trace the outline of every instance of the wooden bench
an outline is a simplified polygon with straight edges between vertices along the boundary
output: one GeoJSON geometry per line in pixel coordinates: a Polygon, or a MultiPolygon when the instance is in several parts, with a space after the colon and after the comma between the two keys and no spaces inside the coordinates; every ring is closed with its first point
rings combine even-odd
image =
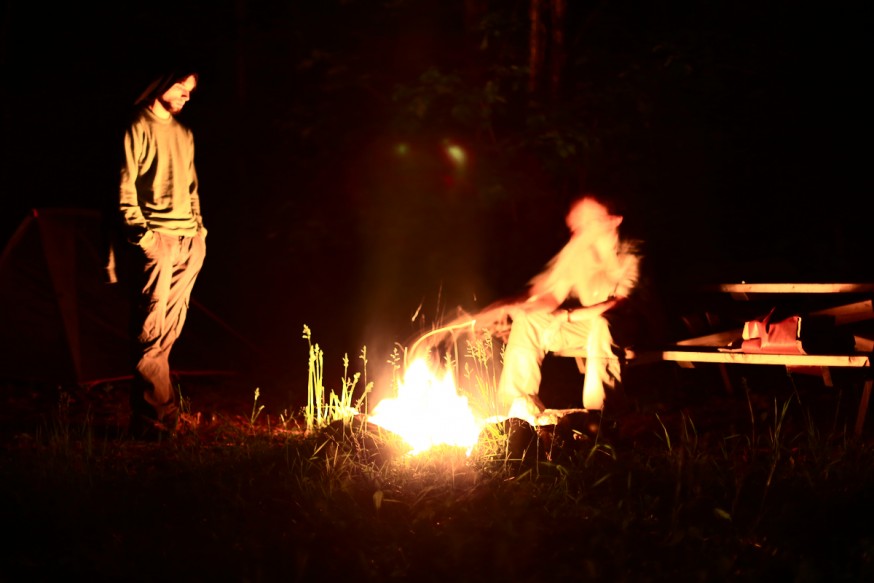
{"type": "MultiPolygon", "coordinates": [[[[874,348],[874,335],[853,335],[854,345],[850,352],[823,354],[784,354],[756,353],[727,350],[728,345],[742,337],[743,328],[730,328],[677,341],[661,347],[637,351],[630,347],[619,357],[625,365],[630,366],[660,362],[676,362],[680,367],[691,368],[701,363],[718,365],[723,383],[729,392],[733,392],[732,382],[726,366],[733,364],[783,366],[789,373],[819,371],[826,387],[834,387],[830,369],[837,368],[863,369],[864,379],[853,435],[858,438],[862,434],[874,380],[871,371],[871,359],[874,348]]],[[[778,301],[788,294],[874,294],[874,284],[743,284],[718,284],[701,288],[703,292],[729,293],[733,299],[744,301],[756,295],[767,295],[770,300],[778,301]]],[[[868,298],[841,305],[815,310],[802,314],[802,326],[805,316],[831,317],[836,328],[874,319],[874,302],[868,298]]],[[[578,352],[562,352],[555,355],[575,358],[580,372],[585,374],[585,354],[578,352]]]]}

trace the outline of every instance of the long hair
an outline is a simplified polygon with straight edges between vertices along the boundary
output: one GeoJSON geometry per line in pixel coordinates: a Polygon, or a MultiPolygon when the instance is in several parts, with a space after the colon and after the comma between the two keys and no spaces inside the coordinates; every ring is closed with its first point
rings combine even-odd
{"type": "Polygon", "coordinates": [[[192,75],[199,81],[197,72],[189,68],[176,68],[162,73],[154,78],[139,95],[134,102],[135,106],[147,105],[165,93],[171,87],[176,83],[183,80],[192,75]]]}

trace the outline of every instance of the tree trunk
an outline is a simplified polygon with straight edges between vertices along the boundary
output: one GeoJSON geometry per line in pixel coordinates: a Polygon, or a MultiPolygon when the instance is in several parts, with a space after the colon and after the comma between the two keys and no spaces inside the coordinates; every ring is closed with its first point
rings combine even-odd
{"type": "Polygon", "coordinates": [[[488,0],[465,0],[464,5],[465,12],[464,17],[465,28],[466,32],[471,33],[477,32],[482,19],[486,15],[488,8],[488,0]]]}
{"type": "Polygon", "coordinates": [[[551,0],[551,24],[552,30],[550,52],[550,90],[553,97],[557,94],[560,88],[563,68],[566,60],[564,25],[566,10],[566,0],[551,0]]]}
{"type": "Polygon", "coordinates": [[[529,51],[529,91],[533,93],[537,91],[539,84],[539,80],[543,66],[545,49],[545,27],[541,17],[542,5],[542,0],[530,0],[529,14],[530,20],[529,51]]]}
{"type": "Polygon", "coordinates": [[[529,89],[532,93],[538,91],[547,77],[549,90],[552,95],[557,93],[561,83],[562,73],[566,59],[564,25],[567,4],[567,0],[530,0],[529,11],[530,24],[529,47],[529,89]],[[543,71],[548,62],[549,71],[543,71]]]}

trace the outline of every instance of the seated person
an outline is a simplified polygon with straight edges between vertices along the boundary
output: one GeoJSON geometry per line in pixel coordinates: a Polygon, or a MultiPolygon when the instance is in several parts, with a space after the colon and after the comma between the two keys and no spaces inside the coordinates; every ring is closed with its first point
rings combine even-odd
{"type": "Polygon", "coordinates": [[[587,410],[601,410],[609,402],[617,413],[624,402],[619,355],[622,349],[636,341],[645,319],[649,318],[640,302],[640,270],[641,266],[640,241],[628,240],[620,236],[619,228],[623,218],[611,212],[604,201],[592,194],[586,194],[571,204],[566,220],[571,235],[569,240],[543,271],[532,279],[525,299],[485,310],[489,318],[509,317],[512,322],[503,357],[503,366],[498,385],[499,400],[509,411],[509,415],[534,423],[545,408],[539,396],[542,362],[548,352],[582,351],[587,357],[582,399],[583,405],[587,410]]]}

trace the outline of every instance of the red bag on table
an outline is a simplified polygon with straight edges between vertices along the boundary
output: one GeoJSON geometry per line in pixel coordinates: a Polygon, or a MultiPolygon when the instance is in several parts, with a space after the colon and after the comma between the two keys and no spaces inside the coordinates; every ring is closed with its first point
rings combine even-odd
{"type": "Polygon", "coordinates": [[[743,340],[741,350],[747,352],[786,354],[807,354],[802,346],[801,331],[802,319],[800,315],[794,315],[776,322],[770,321],[776,309],[772,309],[762,320],[753,320],[745,322],[742,335],[743,340]]]}

